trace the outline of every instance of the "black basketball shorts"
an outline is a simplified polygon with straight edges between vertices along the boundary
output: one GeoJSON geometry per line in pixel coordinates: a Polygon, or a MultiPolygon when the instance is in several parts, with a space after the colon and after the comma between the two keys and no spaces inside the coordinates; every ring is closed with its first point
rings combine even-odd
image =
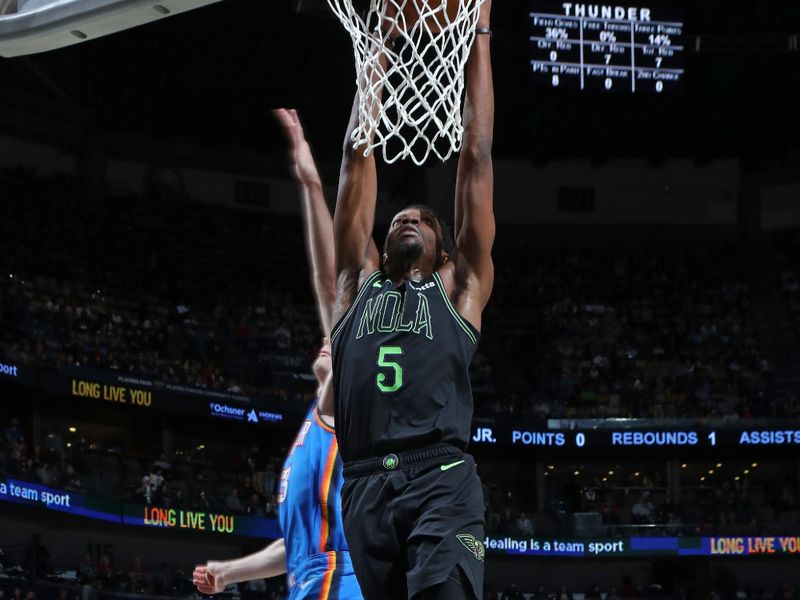
{"type": "Polygon", "coordinates": [[[356,576],[366,600],[411,600],[422,591],[445,582],[456,567],[462,569],[464,577],[460,580],[470,582],[461,596],[467,600],[482,600],[484,568],[484,502],[481,485],[473,458],[453,446],[439,445],[345,464],[342,494],[343,523],[356,576]]]}

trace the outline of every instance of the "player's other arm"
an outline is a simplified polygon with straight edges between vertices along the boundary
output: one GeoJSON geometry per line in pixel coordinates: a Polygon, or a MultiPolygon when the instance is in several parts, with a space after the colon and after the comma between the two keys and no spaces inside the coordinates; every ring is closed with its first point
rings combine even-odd
{"type": "Polygon", "coordinates": [[[298,184],[300,192],[307,253],[312,270],[312,280],[321,326],[326,336],[330,336],[331,318],[336,297],[334,265],[334,246],[332,218],[324,196],[322,181],[312,153],[296,110],[278,109],[273,113],[283,128],[289,144],[289,155],[293,174],[298,184]]]}
{"type": "MultiPolygon", "coordinates": [[[[491,253],[495,235],[495,222],[493,208],[493,187],[494,181],[492,155],[494,116],[494,97],[489,34],[477,34],[466,67],[467,86],[463,117],[465,127],[464,144],[460,155],[456,186],[455,221],[456,253],[456,280],[466,287],[467,294],[462,294],[459,309],[463,316],[479,328],[481,313],[491,294],[494,277],[494,270],[491,253]]],[[[478,28],[488,28],[490,23],[491,0],[486,0],[481,7],[478,28]]]]}
{"type": "Polygon", "coordinates": [[[228,561],[211,561],[204,565],[196,565],[193,574],[193,582],[199,591],[205,594],[214,594],[222,592],[227,585],[259,579],[270,578],[286,573],[286,554],[284,540],[279,539],[260,551],[245,557],[228,561]]]}

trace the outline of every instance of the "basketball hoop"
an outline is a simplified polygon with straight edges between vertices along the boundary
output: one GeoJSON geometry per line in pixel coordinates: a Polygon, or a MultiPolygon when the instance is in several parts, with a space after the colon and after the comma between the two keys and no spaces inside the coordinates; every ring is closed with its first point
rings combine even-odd
{"type": "Polygon", "coordinates": [[[355,9],[352,0],[328,0],[329,5],[350,35],[353,43],[358,91],[359,122],[352,135],[353,147],[365,146],[364,156],[375,150],[381,150],[385,162],[392,163],[401,159],[409,159],[421,166],[432,155],[444,161],[460,149],[463,139],[461,108],[464,85],[464,70],[475,35],[481,0],[369,0],[369,6],[364,17],[355,9]]]}

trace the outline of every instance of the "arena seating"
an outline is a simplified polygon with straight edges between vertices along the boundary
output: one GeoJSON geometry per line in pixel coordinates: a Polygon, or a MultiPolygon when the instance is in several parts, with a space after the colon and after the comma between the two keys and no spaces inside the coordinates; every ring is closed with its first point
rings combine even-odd
{"type": "MultiPolygon", "coordinates": [[[[154,376],[168,382],[213,389],[259,393],[308,402],[314,386],[290,389],[278,384],[280,374],[307,374],[321,337],[309,287],[300,219],[206,206],[191,202],[151,203],[141,199],[110,198],[103,205],[85,205],[69,191],[74,188],[66,178],[44,179],[27,170],[4,171],[0,180],[5,200],[0,207],[0,238],[16,251],[0,253],[0,324],[0,354],[24,364],[88,366],[154,376]]],[[[798,415],[798,402],[774,391],[770,361],[754,322],[752,286],[734,242],[699,245],[664,241],[650,246],[617,244],[586,248],[544,246],[531,258],[529,251],[505,242],[501,230],[495,252],[497,272],[494,294],[484,319],[484,337],[472,370],[477,416],[538,418],[581,417],[777,417],[798,415]]],[[[793,285],[783,282],[788,295],[793,285]]]]}

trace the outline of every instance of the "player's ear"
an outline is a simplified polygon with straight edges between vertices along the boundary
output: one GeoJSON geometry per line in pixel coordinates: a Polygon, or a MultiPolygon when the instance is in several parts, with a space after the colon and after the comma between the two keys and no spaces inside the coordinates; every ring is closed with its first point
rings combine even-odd
{"type": "Polygon", "coordinates": [[[385,267],[387,265],[388,261],[388,253],[384,252],[382,256],[382,265],[385,267]]]}

